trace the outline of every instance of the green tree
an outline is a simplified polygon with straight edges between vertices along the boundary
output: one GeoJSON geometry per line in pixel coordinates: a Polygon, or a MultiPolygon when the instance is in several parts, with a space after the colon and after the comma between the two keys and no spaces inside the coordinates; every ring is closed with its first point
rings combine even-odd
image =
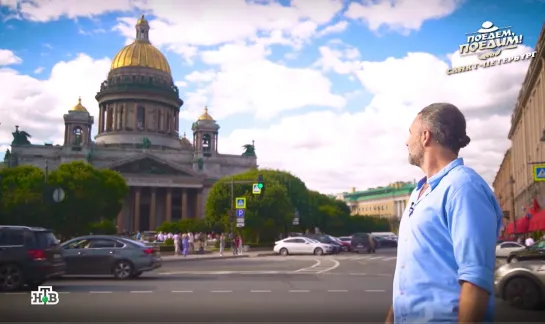
{"type": "MultiPolygon", "coordinates": [[[[244,235],[246,241],[251,240],[258,241],[262,239],[271,240],[280,232],[282,232],[285,226],[293,220],[295,209],[289,197],[285,182],[278,179],[289,179],[289,174],[270,170],[253,170],[230,177],[221,179],[211,188],[206,205],[206,221],[209,227],[220,225],[226,231],[233,229],[234,222],[229,215],[231,207],[231,180],[240,181],[256,181],[258,174],[264,175],[265,189],[262,195],[252,195],[252,184],[233,184],[233,197],[245,197],[247,202],[245,221],[245,228],[240,230],[244,235]]],[[[292,193],[297,192],[292,189],[292,193]]]]}
{"type": "Polygon", "coordinates": [[[51,188],[60,187],[65,191],[65,199],[58,203],[49,204],[52,211],[51,226],[63,237],[86,234],[92,230],[92,224],[106,220],[113,221],[122,207],[122,201],[128,192],[128,188],[123,178],[115,172],[110,170],[99,170],[86,163],[77,162],[62,164],[50,174],[48,184],[51,188]]]}
{"type": "Polygon", "coordinates": [[[45,182],[44,174],[42,170],[33,166],[20,166],[12,168],[5,168],[0,171],[1,186],[0,187],[0,224],[38,226],[43,226],[47,225],[48,214],[43,202],[43,193],[45,182]]]}

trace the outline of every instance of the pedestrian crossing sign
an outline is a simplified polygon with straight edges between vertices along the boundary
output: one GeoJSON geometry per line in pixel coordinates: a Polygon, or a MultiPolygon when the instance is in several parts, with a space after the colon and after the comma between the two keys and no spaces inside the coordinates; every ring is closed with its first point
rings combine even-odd
{"type": "Polygon", "coordinates": [[[237,197],[235,200],[235,205],[236,209],[246,209],[246,198],[242,197],[237,197]]]}
{"type": "Polygon", "coordinates": [[[261,194],[262,189],[260,188],[259,183],[254,183],[253,186],[252,190],[253,194],[257,195],[261,194]]]}
{"type": "Polygon", "coordinates": [[[533,168],[533,172],[534,182],[544,182],[545,180],[545,164],[541,164],[537,165],[534,165],[533,168]]]}

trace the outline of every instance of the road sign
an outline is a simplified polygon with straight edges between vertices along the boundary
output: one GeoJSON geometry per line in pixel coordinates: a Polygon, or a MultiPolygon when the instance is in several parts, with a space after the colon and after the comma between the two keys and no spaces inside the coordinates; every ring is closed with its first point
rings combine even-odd
{"type": "Polygon", "coordinates": [[[37,291],[31,291],[31,305],[57,305],[59,302],[59,296],[58,292],[54,291],[52,286],[39,286],[37,291]]]}
{"type": "Polygon", "coordinates": [[[236,224],[237,228],[240,228],[245,226],[245,219],[243,218],[237,218],[237,222],[236,224]]]}
{"type": "Polygon", "coordinates": [[[259,183],[255,183],[253,184],[253,188],[252,190],[253,194],[257,195],[261,194],[262,190],[262,189],[259,183]]]}
{"type": "Polygon", "coordinates": [[[245,210],[243,209],[237,209],[236,211],[236,215],[237,219],[244,218],[245,216],[245,210]]]}
{"type": "Polygon", "coordinates": [[[294,217],[292,224],[295,225],[299,225],[299,219],[297,216],[295,219],[294,217]]]}
{"type": "Polygon", "coordinates": [[[534,182],[544,182],[545,180],[545,164],[535,164],[537,165],[533,165],[533,172],[534,182]]]}
{"type": "Polygon", "coordinates": [[[55,189],[54,190],[52,196],[53,201],[58,203],[59,202],[63,201],[65,197],[65,193],[63,189],[61,188],[57,188],[55,189]]]}
{"type": "Polygon", "coordinates": [[[235,200],[235,207],[238,209],[246,209],[246,198],[242,197],[237,197],[235,200]]]}

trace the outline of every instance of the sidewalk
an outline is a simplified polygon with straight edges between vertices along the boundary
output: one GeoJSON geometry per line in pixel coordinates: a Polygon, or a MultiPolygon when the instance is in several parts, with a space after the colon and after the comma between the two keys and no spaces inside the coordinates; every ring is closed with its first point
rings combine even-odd
{"type": "Polygon", "coordinates": [[[232,252],[227,252],[222,256],[217,252],[208,253],[204,254],[190,254],[186,257],[182,256],[178,256],[171,254],[162,256],[162,262],[179,261],[191,261],[206,260],[229,259],[240,258],[257,257],[270,256],[275,254],[271,252],[257,251],[255,252],[248,252],[241,255],[233,255],[232,252]]]}

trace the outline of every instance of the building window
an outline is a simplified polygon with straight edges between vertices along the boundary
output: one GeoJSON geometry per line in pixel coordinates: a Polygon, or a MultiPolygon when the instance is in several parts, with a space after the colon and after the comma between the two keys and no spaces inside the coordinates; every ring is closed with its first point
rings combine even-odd
{"type": "Polygon", "coordinates": [[[140,130],[144,130],[145,124],[145,108],[142,106],[138,106],[137,109],[137,129],[140,130]]]}

